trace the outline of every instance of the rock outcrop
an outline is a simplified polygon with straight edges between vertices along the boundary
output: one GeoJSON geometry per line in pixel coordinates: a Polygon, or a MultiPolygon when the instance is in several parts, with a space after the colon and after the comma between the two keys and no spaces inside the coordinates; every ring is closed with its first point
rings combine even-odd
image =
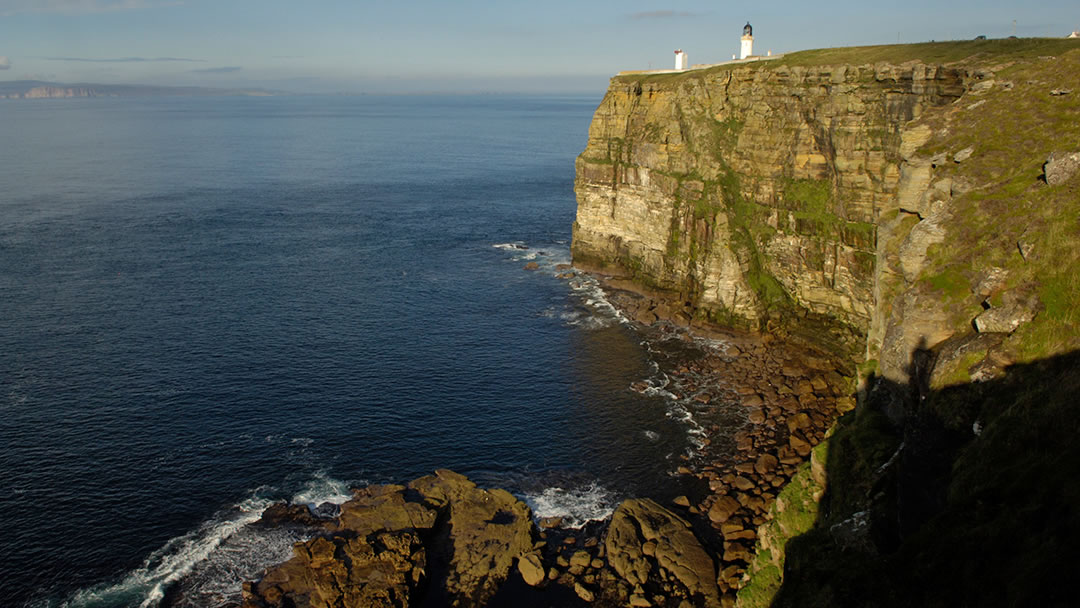
{"type": "MultiPolygon", "coordinates": [[[[327,526],[333,532],[294,546],[295,558],[268,571],[259,581],[245,584],[243,604],[246,608],[408,606],[427,601],[439,605],[480,606],[490,599],[511,573],[516,562],[535,551],[531,513],[527,506],[504,490],[485,490],[453,471],[442,470],[404,485],[371,486],[354,491],[354,498],[342,505],[339,517],[327,526]]],[[[300,523],[310,525],[309,517],[297,509],[277,507],[273,523],[286,522],[281,512],[292,512],[300,523]]]]}
{"type": "Polygon", "coordinates": [[[630,499],[622,503],[613,514],[605,541],[607,559],[619,577],[641,592],[631,595],[631,605],[636,597],[646,600],[645,589],[652,588],[654,596],[659,583],[666,581],[677,584],[679,589],[665,592],[662,596],[689,599],[697,606],[719,607],[719,600],[714,563],[692,531],[689,522],[667,509],[648,499],[630,499]]]}
{"type": "MultiPolygon", "coordinates": [[[[664,318],[686,325],[742,326],[802,339],[861,366],[858,407],[830,431],[827,456],[804,466],[779,496],[756,485],[774,464],[761,453],[717,479],[716,495],[697,507],[725,536],[718,580],[724,593],[739,589],[739,605],[905,605],[901,590],[914,589],[923,604],[971,603],[972,596],[1000,604],[1060,604],[1064,597],[1041,583],[1007,591],[994,584],[1020,560],[1027,571],[1067,576],[1049,552],[1003,547],[980,554],[964,524],[978,519],[990,529],[1043,537],[1044,523],[1030,523],[1005,509],[985,510],[989,498],[1006,500],[1020,513],[1049,510],[1059,499],[1017,490],[1032,485],[1028,478],[1059,479],[1061,467],[1076,471],[1064,429],[1077,427],[1063,388],[1047,384],[1040,372],[1062,384],[1080,346],[1076,181],[1080,107],[1065,91],[1080,85],[1080,45],[1067,41],[1009,40],[877,48],[870,55],[899,54],[903,64],[815,65],[820,56],[857,56],[870,50],[826,51],[751,65],[738,64],[676,74],[628,74],[616,77],[596,113],[585,150],[577,161],[578,210],[572,248],[575,266],[609,275],[611,283],[642,293],[630,316],[645,323],[664,318]],[[1009,434],[1031,435],[1036,427],[1052,437],[1054,458],[1033,438],[1026,451],[1009,434]],[[947,554],[978,564],[952,580],[947,554]],[[992,453],[1008,454],[1017,464],[995,469],[984,463],[992,453]],[[886,601],[872,593],[879,577],[898,599],[886,601]],[[802,535],[793,559],[784,560],[785,545],[793,535],[802,535]]],[[[765,428],[780,414],[790,429],[780,460],[814,454],[821,437],[800,435],[798,413],[764,407],[750,395],[749,424],[765,428]]],[[[1076,516],[1054,510],[1055,529],[1072,529],[1076,516]]],[[[757,446],[743,435],[737,447],[757,446]]]]}
{"type": "Polygon", "coordinates": [[[591,124],[588,143],[577,164],[578,213],[574,227],[573,256],[577,266],[631,277],[644,287],[668,293],[695,318],[767,328],[797,327],[796,318],[824,318],[827,328],[840,333],[841,343],[855,349],[873,325],[877,224],[905,200],[918,202],[929,183],[930,165],[905,164],[903,156],[927,141],[929,132],[906,133],[905,126],[927,108],[950,103],[965,92],[966,70],[926,64],[802,67],[764,64],[702,71],[674,77],[623,76],[614,79],[591,124]]]}

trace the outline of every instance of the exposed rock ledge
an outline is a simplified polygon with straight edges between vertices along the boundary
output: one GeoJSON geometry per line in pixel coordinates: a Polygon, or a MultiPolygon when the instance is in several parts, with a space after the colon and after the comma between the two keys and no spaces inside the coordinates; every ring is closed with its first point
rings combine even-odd
{"type": "Polygon", "coordinates": [[[318,519],[305,506],[277,505],[266,512],[262,524],[323,527],[324,533],[295,546],[292,560],[268,570],[260,580],[243,584],[244,608],[316,607],[529,605],[530,593],[543,599],[532,603],[623,605],[720,606],[715,564],[684,518],[649,499],[629,499],[617,508],[602,539],[595,536],[576,538],[564,535],[556,542],[534,526],[528,506],[504,490],[482,490],[465,477],[445,469],[403,485],[370,486],[356,491],[334,519],[318,519]]]}

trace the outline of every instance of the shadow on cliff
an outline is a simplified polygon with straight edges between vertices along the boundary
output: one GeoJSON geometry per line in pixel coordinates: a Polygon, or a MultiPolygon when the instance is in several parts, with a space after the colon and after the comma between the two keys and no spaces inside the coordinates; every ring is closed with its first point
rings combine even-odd
{"type": "Polygon", "coordinates": [[[841,419],[828,447],[826,490],[814,528],[788,542],[783,584],[772,606],[1040,606],[1077,605],[1076,594],[1071,588],[1080,560],[1080,351],[1007,369],[999,379],[930,390],[928,378],[935,354],[920,348],[912,355],[911,382],[905,385],[874,378],[857,409],[841,419]]]}

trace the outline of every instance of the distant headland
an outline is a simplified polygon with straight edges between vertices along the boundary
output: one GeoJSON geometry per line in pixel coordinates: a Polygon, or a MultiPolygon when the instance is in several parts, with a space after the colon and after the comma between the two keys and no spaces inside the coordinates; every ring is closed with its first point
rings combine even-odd
{"type": "Polygon", "coordinates": [[[277,95],[282,93],[260,89],[227,89],[200,87],[78,83],[70,84],[33,80],[20,80],[14,81],[0,82],[0,99],[36,99],[59,98],[113,97],[220,96],[266,96],[277,95]]]}

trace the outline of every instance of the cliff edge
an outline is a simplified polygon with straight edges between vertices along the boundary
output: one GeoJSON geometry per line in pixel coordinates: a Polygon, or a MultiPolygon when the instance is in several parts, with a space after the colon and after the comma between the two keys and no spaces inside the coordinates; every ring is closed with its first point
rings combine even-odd
{"type": "Polygon", "coordinates": [[[576,163],[578,208],[572,248],[575,265],[619,279],[651,297],[651,304],[634,312],[638,320],[738,326],[798,338],[843,357],[861,369],[857,409],[839,420],[813,460],[773,503],[770,521],[759,528],[756,552],[738,595],[739,605],[1021,605],[1069,603],[1054,589],[1076,558],[1080,519],[1074,508],[1080,460],[1070,440],[1080,428],[1080,416],[1070,404],[1080,337],[1080,174],[1080,43],[1074,40],[1013,39],[810,51],[770,61],[659,75],[628,74],[614,78],[591,124],[587,146],[576,163]]]}

